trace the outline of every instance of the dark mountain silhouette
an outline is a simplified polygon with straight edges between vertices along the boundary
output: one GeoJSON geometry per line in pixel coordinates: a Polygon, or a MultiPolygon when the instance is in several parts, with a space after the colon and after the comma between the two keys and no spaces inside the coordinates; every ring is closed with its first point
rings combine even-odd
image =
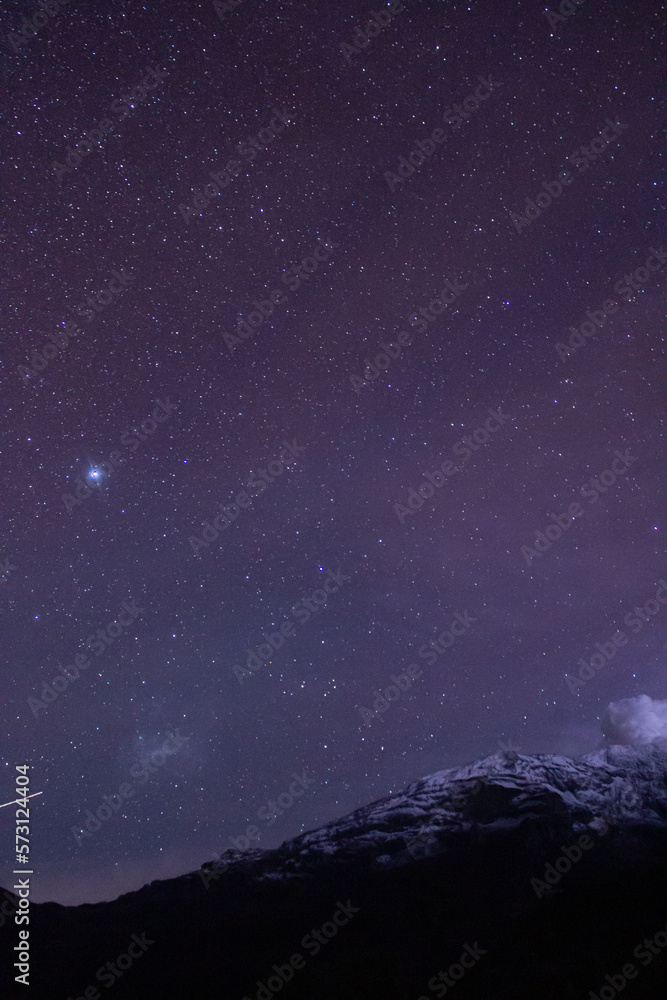
{"type": "Polygon", "coordinates": [[[97,1000],[93,988],[115,1000],[149,1000],[175,997],[208,1000],[380,1000],[424,1000],[451,995],[460,1000],[586,1000],[621,995],[624,1000],[667,1000],[667,910],[667,750],[655,745],[639,747],[614,746],[576,760],[550,755],[525,756],[509,750],[461,768],[438,772],[320,829],[301,835],[274,850],[229,851],[197,872],[151,884],[110,902],[68,908],[52,903],[31,906],[31,986],[16,984],[11,970],[18,929],[11,920],[1,929],[2,998],[27,997],[31,1000],[97,1000]]]}

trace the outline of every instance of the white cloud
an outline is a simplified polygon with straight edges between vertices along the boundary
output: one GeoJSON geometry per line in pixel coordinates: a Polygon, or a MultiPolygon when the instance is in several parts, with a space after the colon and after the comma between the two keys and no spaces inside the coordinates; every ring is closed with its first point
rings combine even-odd
{"type": "Polygon", "coordinates": [[[605,735],[611,744],[647,744],[658,738],[667,738],[667,700],[655,700],[646,694],[608,704],[605,735]]]}

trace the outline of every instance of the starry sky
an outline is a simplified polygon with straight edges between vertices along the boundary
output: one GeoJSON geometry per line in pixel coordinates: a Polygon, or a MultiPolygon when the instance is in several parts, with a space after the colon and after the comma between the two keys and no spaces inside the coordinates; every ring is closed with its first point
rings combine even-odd
{"type": "MultiPolygon", "coordinates": [[[[625,615],[653,600],[665,573],[660,505],[660,337],[665,269],[659,226],[659,4],[583,3],[559,18],[538,4],[415,0],[369,7],[350,0],[131,3],[126,0],[58,3],[33,26],[33,5],[5,0],[0,7],[6,102],[2,288],[3,508],[1,528],[3,803],[13,798],[15,764],[31,764],[33,901],[95,902],[196,868],[256,827],[254,847],[269,848],[431,773],[513,745],[526,752],[581,754],[600,746],[602,713],[610,701],[642,694],[664,699],[664,647],[658,613],[628,628],[625,615]],[[595,675],[573,689],[566,680],[620,629],[627,640],[595,675]],[[80,832],[106,796],[119,804],[91,835],[80,832]]],[[[13,811],[3,810],[0,831],[9,844],[13,811]]]]}

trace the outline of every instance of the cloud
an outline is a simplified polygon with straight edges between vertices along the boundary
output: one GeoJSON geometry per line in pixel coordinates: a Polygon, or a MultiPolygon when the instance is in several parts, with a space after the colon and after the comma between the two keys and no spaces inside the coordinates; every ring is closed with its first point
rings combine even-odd
{"type": "Polygon", "coordinates": [[[604,728],[605,735],[611,744],[647,744],[658,738],[667,738],[667,700],[655,700],[644,694],[610,703],[607,708],[607,717],[604,728]]]}

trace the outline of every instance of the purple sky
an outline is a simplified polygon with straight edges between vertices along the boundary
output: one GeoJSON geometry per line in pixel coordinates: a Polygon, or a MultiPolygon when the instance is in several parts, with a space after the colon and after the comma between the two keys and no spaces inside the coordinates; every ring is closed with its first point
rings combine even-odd
{"type": "MultiPolygon", "coordinates": [[[[637,628],[625,619],[654,599],[664,577],[659,368],[665,263],[658,227],[657,103],[659,62],[657,9],[585,4],[553,27],[538,4],[406,2],[362,49],[349,50],[371,16],[360,4],[247,0],[220,17],[211,2],[146,9],[123,0],[61,7],[33,36],[17,40],[27,7],[4,0],[6,122],[2,385],[5,414],[2,538],[3,802],[12,799],[16,764],[31,763],[31,821],[32,899],[74,903],[101,899],[195,868],[256,826],[254,846],[271,847],[430,773],[498,750],[510,740],[525,752],[585,753],[598,747],[606,704],[642,694],[665,699],[663,605],[637,628]],[[627,641],[574,694],[566,681],[620,630],[627,641]],[[276,647],[249,677],[241,669],[267,633],[276,647]],[[80,830],[106,797],[118,805],[90,836],[80,830]],[[49,704],[37,701],[64,667],[73,677],[49,704]]],[[[13,810],[0,813],[9,838],[13,810]]]]}

